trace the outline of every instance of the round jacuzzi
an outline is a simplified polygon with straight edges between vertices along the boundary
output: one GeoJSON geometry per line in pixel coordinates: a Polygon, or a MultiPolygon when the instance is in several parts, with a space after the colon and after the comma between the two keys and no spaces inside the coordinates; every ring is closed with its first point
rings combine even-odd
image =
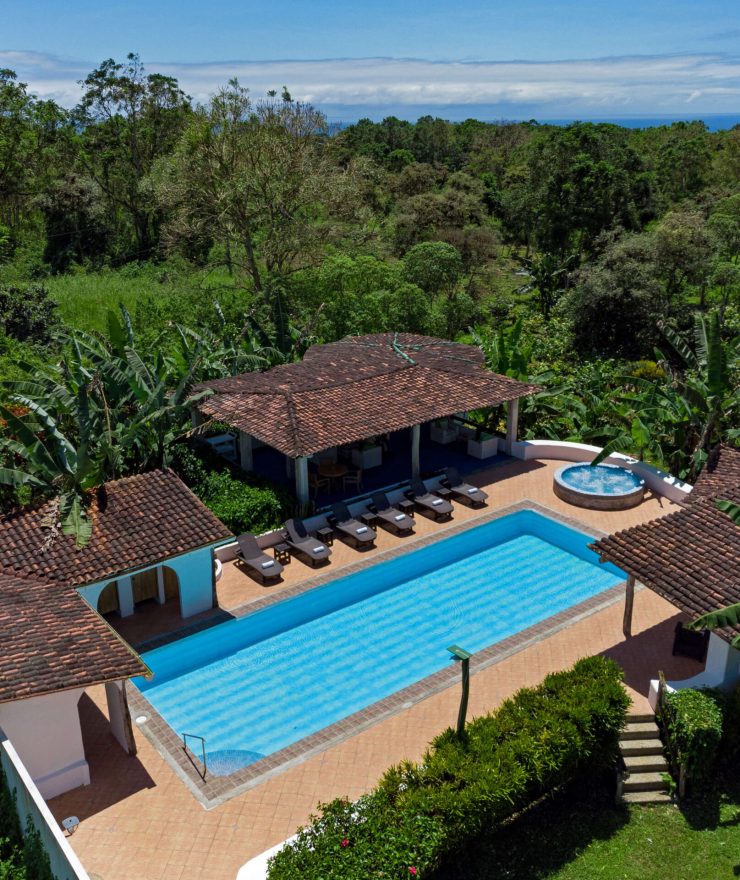
{"type": "Polygon", "coordinates": [[[591,465],[587,462],[566,465],[558,469],[554,475],[553,490],[558,497],[568,503],[585,508],[604,510],[621,510],[637,506],[643,499],[645,488],[645,481],[631,471],[618,465],[606,464],[591,465]]]}

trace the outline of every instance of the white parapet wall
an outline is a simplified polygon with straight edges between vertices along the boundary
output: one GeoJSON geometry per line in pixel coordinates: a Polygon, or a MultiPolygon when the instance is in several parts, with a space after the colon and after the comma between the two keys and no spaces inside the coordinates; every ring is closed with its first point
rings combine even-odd
{"type": "MultiPolygon", "coordinates": [[[[647,488],[671,501],[678,502],[686,501],[692,489],[691,485],[654,466],[618,452],[614,452],[605,459],[606,463],[618,465],[632,471],[644,480],[647,488]]],[[[602,451],[602,447],[572,442],[545,440],[515,441],[512,445],[511,455],[522,460],[541,459],[549,459],[576,462],[589,462],[602,451]]]]}
{"type": "MultiPolygon", "coordinates": [[[[704,670],[692,678],[667,682],[667,687],[672,691],[689,688],[699,689],[704,688],[716,688],[724,690],[728,690],[736,685],[740,680],[740,651],[731,647],[729,643],[712,632],[710,636],[704,670]]],[[[653,709],[657,707],[658,679],[650,681],[649,701],[653,709]]]]}
{"type": "Polygon", "coordinates": [[[44,849],[49,857],[52,873],[57,880],[90,880],[89,876],[71,847],[49,809],[13,745],[1,728],[0,731],[0,762],[9,790],[15,793],[16,807],[22,828],[25,829],[28,816],[39,835],[44,849]]]}

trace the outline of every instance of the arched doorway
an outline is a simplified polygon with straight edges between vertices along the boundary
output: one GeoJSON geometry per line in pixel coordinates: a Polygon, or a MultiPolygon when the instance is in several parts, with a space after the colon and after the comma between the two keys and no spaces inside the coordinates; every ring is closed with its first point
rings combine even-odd
{"type": "Polygon", "coordinates": [[[106,585],[99,595],[96,608],[99,614],[103,616],[114,613],[120,613],[120,606],[117,585],[117,581],[112,581],[106,585]]]}
{"type": "Polygon", "coordinates": [[[164,603],[167,604],[174,601],[180,602],[180,589],[179,578],[175,570],[165,565],[160,566],[164,597],[164,603]]]}

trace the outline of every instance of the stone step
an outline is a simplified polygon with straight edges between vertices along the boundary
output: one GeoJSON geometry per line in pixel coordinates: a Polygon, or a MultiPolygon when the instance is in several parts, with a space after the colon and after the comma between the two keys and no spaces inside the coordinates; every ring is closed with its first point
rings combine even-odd
{"type": "Polygon", "coordinates": [[[672,799],[666,792],[642,791],[632,791],[624,794],[622,798],[623,802],[627,803],[644,805],[655,804],[672,804],[672,799]]]}
{"type": "Polygon", "coordinates": [[[629,715],[627,719],[627,723],[638,723],[655,722],[655,715],[651,712],[646,713],[634,713],[629,715]]]}
{"type": "Polygon", "coordinates": [[[623,755],[627,771],[632,774],[642,772],[668,772],[668,765],[663,754],[640,754],[631,755],[623,755]]]}
{"type": "Polygon", "coordinates": [[[629,722],[619,736],[621,740],[643,739],[649,739],[655,737],[659,737],[659,730],[654,721],[652,722],[629,722]]]}
{"type": "Polygon", "coordinates": [[[659,755],[663,754],[663,745],[659,738],[652,738],[652,739],[620,741],[619,745],[621,753],[624,758],[635,755],[659,755]]]}
{"type": "Polygon", "coordinates": [[[648,791],[653,792],[664,791],[668,791],[668,782],[661,773],[653,772],[640,772],[636,773],[632,773],[624,780],[623,787],[624,792],[648,791]]]}

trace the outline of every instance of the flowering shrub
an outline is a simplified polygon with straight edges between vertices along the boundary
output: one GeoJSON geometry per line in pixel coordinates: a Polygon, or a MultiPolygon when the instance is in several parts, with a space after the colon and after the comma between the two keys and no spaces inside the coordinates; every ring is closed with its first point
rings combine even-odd
{"type": "Polygon", "coordinates": [[[274,856],[269,865],[269,880],[364,880],[368,878],[429,878],[444,858],[473,843],[478,834],[515,813],[553,788],[614,759],[629,700],[621,683],[621,670],[610,660],[598,656],[579,661],[571,670],[550,675],[538,687],[521,690],[494,712],[468,723],[462,740],[450,728],[436,738],[420,763],[407,762],[390,768],[373,791],[354,802],[340,799],[319,806],[320,814],[298,833],[297,840],[274,856]]]}

